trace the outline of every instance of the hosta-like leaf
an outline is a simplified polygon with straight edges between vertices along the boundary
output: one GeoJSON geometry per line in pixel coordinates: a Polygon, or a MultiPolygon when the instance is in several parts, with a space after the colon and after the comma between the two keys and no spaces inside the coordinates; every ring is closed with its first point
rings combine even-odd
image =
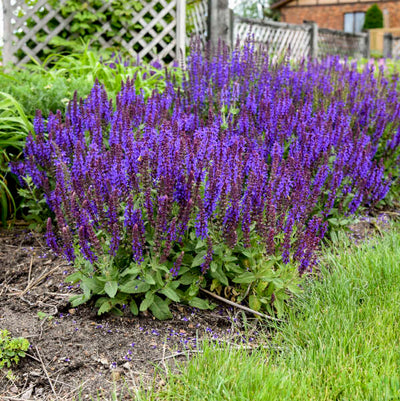
{"type": "Polygon", "coordinates": [[[124,284],[119,287],[119,290],[124,293],[133,294],[143,293],[147,292],[150,288],[150,286],[148,283],[138,280],[133,280],[126,283],[124,284]]]}
{"type": "Polygon", "coordinates": [[[197,297],[193,297],[195,298],[189,300],[189,305],[196,308],[205,310],[210,308],[211,307],[208,301],[197,297]]]}
{"type": "Polygon", "coordinates": [[[105,303],[104,301],[98,310],[98,315],[100,315],[104,313],[110,312],[113,307],[112,303],[110,301],[106,301],[105,303]]]}
{"type": "Polygon", "coordinates": [[[153,293],[147,292],[145,298],[140,305],[140,311],[142,311],[142,312],[147,310],[153,302],[155,297],[153,293]]]}
{"type": "Polygon", "coordinates": [[[156,283],[156,282],[150,273],[146,273],[144,276],[145,280],[145,282],[151,285],[157,284],[156,283]]]}
{"type": "Polygon", "coordinates": [[[171,300],[176,302],[180,302],[180,298],[176,291],[173,289],[169,287],[166,287],[159,291],[159,292],[164,295],[171,300]]]}
{"type": "Polygon", "coordinates": [[[105,283],[104,289],[106,293],[110,298],[114,298],[118,290],[118,282],[114,281],[109,281],[105,283]]]}
{"type": "Polygon", "coordinates": [[[219,265],[215,271],[210,273],[211,277],[216,278],[220,282],[226,286],[230,285],[227,277],[220,266],[219,265]]]}
{"type": "Polygon", "coordinates": [[[130,310],[133,315],[137,316],[139,312],[138,307],[135,301],[136,300],[131,300],[130,305],[130,310]]]}
{"type": "Polygon", "coordinates": [[[207,252],[205,251],[201,251],[203,252],[198,253],[195,257],[192,263],[191,267],[197,267],[203,264],[205,260],[204,258],[205,258],[207,252]]]}
{"type": "Polygon", "coordinates": [[[164,320],[172,318],[172,314],[168,306],[168,303],[164,300],[159,297],[160,296],[154,295],[154,300],[150,306],[150,310],[155,317],[160,320],[164,320]]]}

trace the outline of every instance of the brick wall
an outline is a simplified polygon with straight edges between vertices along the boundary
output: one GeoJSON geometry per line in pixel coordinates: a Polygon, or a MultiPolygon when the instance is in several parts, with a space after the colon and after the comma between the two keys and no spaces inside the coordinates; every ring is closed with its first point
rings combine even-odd
{"type": "Polygon", "coordinates": [[[291,6],[291,3],[280,8],[281,16],[281,21],[296,24],[302,24],[304,20],[308,20],[316,22],[319,27],[335,29],[340,30],[344,30],[344,14],[349,12],[366,11],[372,4],[377,3],[382,11],[386,9],[388,10],[389,18],[389,27],[400,27],[400,1],[379,1],[377,2],[368,2],[346,3],[323,5],[297,6],[291,6]]]}

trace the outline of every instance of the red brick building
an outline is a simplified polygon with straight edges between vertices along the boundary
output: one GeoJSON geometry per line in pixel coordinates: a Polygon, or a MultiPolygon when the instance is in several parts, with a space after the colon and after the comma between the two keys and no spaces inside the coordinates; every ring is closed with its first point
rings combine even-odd
{"type": "Polygon", "coordinates": [[[371,5],[376,3],[383,12],[385,28],[391,28],[400,27],[400,0],[383,1],[347,0],[282,0],[270,6],[273,9],[281,12],[281,21],[296,24],[301,24],[306,20],[315,22],[321,27],[347,31],[348,32],[361,32],[364,22],[365,12],[371,5]]]}

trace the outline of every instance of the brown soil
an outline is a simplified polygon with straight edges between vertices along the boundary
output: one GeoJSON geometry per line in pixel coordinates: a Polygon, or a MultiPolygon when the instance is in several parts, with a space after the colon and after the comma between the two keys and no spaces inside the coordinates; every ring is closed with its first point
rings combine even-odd
{"type": "Polygon", "coordinates": [[[44,244],[43,236],[20,228],[10,231],[0,230],[0,329],[7,329],[13,337],[26,337],[31,344],[27,357],[23,358],[17,366],[12,366],[12,376],[7,375],[8,369],[4,368],[0,371],[0,400],[55,400],[96,399],[109,400],[114,390],[119,400],[134,399],[135,390],[144,383],[145,388],[163,385],[161,375],[154,375],[157,367],[173,366],[175,360],[184,361],[186,357],[195,354],[197,341],[206,337],[216,342],[220,341],[256,343],[259,327],[257,319],[247,318],[248,326],[244,332],[241,312],[222,305],[211,311],[202,311],[182,305],[172,305],[173,320],[159,322],[147,313],[136,317],[127,311],[122,318],[110,315],[98,316],[93,304],[72,308],[68,302],[69,295],[80,290],[65,283],[64,278],[72,269],[64,260],[56,257],[44,244]]]}

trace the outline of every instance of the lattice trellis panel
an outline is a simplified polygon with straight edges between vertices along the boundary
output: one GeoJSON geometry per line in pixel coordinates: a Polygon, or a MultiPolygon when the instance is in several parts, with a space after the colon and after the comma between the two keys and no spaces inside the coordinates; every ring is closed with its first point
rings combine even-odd
{"type": "Polygon", "coordinates": [[[368,49],[367,34],[349,34],[344,32],[321,28],[318,31],[318,56],[323,57],[329,55],[338,55],[342,57],[348,57],[361,58],[366,57],[368,49]]]}
{"type": "Polygon", "coordinates": [[[189,29],[189,34],[187,40],[187,45],[191,36],[195,36],[199,38],[204,48],[206,44],[207,40],[208,20],[208,0],[195,0],[189,3],[190,11],[188,14],[187,25],[189,29]]]}
{"type": "MultiPolygon", "coordinates": [[[[85,2],[85,12],[93,14],[93,24],[98,27],[95,34],[91,38],[91,45],[103,48],[123,49],[135,59],[148,61],[157,60],[161,62],[168,63],[177,58],[177,48],[184,52],[185,33],[185,0],[141,0],[142,7],[138,12],[129,7],[132,17],[121,20],[121,26],[115,35],[115,27],[110,36],[111,21],[103,16],[113,14],[113,2],[108,0],[102,0],[100,7],[93,8],[90,1],[85,2]]],[[[28,6],[24,0],[3,0],[5,31],[3,54],[4,63],[11,62],[17,65],[24,64],[32,58],[37,60],[51,50],[52,40],[62,32],[66,37],[76,38],[76,33],[72,32],[71,28],[74,18],[78,17],[77,12],[72,12],[67,15],[60,10],[67,0],[60,0],[53,6],[46,0],[38,0],[34,6],[28,6]]]]}
{"type": "Polygon", "coordinates": [[[399,59],[400,57],[400,37],[393,37],[392,42],[392,58],[397,59],[399,59]]]}
{"type": "Polygon", "coordinates": [[[288,55],[292,59],[300,59],[308,57],[310,49],[310,27],[307,25],[296,25],[273,22],[264,22],[235,17],[234,39],[244,40],[250,36],[254,39],[255,42],[265,44],[271,57],[276,60],[279,60],[288,55]]]}

